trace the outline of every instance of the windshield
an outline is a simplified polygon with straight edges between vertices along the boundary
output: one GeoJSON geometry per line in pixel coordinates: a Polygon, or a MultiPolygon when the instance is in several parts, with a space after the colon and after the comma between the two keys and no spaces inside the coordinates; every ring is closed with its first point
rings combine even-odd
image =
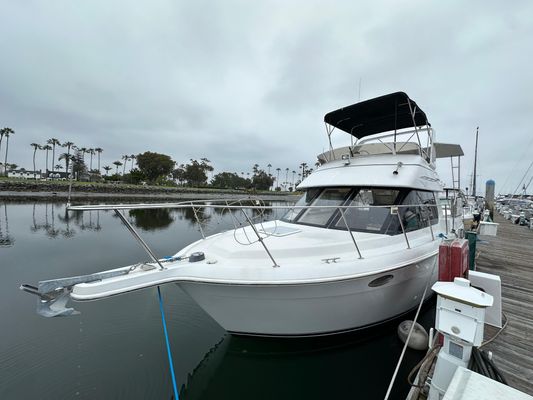
{"type": "Polygon", "coordinates": [[[337,206],[342,205],[348,196],[352,189],[350,188],[328,188],[323,190],[316,200],[311,204],[318,207],[305,210],[299,219],[300,223],[323,226],[330,220],[337,209],[330,206],[337,206]],[[324,206],[329,206],[326,208],[321,208],[324,206]]]}
{"type": "MultiPolygon", "coordinates": [[[[305,194],[296,202],[295,206],[309,206],[314,199],[320,192],[320,188],[312,188],[307,190],[305,194]]],[[[282,219],[283,221],[288,222],[293,222],[297,217],[299,215],[304,212],[304,209],[296,207],[289,210],[282,219]]]]}
{"type": "Polygon", "coordinates": [[[438,215],[435,196],[433,192],[399,188],[353,187],[344,187],[340,188],[310,188],[297,203],[295,208],[291,209],[282,219],[282,221],[327,228],[393,235],[403,233],[399,218],[401,218],[406,231],[426,228],[430,225],[438,223],[438,215]],[[391,206],[399,206],[399,213],[391,213],[391,206]]]}
{"type": "Polygon", "coordinates": [[[373,188],[371,189],[360,189],[356,194],[348,205],[355,207],[347,209],[344,213],[344,218],[338,220],[336,227],[346,229],[347,224],[351,230],[357,231],[380,232],[383,230],[387,231],[388,227],[394,219],[387,223],[387,220],[390,215],[390,207],[378,207],[381,206],[389,206],[395,204],[400,190],[390,189],[379,189],[373,188]],[[375,206],[373,207],[364,207],[366,206],[375,206]]]}

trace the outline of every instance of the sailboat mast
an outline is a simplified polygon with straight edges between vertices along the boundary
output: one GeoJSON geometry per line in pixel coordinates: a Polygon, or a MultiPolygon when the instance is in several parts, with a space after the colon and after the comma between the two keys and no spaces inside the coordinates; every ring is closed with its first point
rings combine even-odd
{"type": "Polygon", "coordinates": [[[476,188],[477,160],[478,137],[478,132],[479,128],[478,126],[476,129],[476,133],[475,152],[474,164],[473,179],[473,184],[472,193],[475,199],[476,197],[476,188]]]}

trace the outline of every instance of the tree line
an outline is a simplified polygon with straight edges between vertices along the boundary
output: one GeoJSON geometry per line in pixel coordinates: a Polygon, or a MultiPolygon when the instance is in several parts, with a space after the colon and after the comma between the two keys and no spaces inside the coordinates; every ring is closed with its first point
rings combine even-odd
{"type": "MultiPolygon", "coordinates": [[[[134,184],[146,183],[161,185],[183,185],[193,187],[209,186],[219,188],[247,189],[252,188],[259,190],[291,190],[313,170],[305,163],[300,163],[298,171],[287,168],[272,170],[272,164],[267,164],[266,169],[261,169],[258,164],[254,164],[251,172],[229,172],[225,171],[214,175],[208,184],[208,174],[214,171],[210,161],[206,158],[197,159],[190,159],[188,163],[178,164],[168,155],[147,151],[140,154],[124,154],[120,159],[113,162],[114,168],[105,164],[101,169],[101,155],[104,151],[101,147],[92,148],[78,146],[70,141],[62,142],[56,138],[50,138],[43,144],[31,143],[34,180],[41,177],[37,167],[37,158],[38,152],[44,152],[45,170],[44,178],[60,176],[89,181],[121,181],[134,184]],[[114,169],[114,174],[109,174],[114,169]],[[103,168],[105,175],[101,173],[103,168]]],[[[0,130],[0,155],[4,139],[5,141],[4,162],[0,164],[4,166],[4,172],[7,177],[9,170],[14,170],[19,166],[8,163],[9,139],[15,133],[13,129],[7,127],[0,130]]]]}

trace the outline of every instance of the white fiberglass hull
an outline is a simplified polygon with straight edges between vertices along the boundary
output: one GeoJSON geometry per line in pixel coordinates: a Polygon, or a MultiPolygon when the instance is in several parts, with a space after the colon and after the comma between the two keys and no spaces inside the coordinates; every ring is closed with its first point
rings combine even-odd
{"type": "MultiPolygon", "coordinates": [[[[300,336],[332,334],[361,328],[391,319],[416,307],[419,303],[429,278],[430,285],[437,279],[437,270],[434,266],[436,254],[422,261],[380,274],[350,279],[311,284],[279,285],[246,285],[220,284],[193,282],[181,282],[177,284],[186,292],[213,318],[229,332],[241,334],[271,336],[300,336]],[[383,285],[370,284],[380,277],[383,285]]],[[[432,293],[429,289],[426,293],[426,299],[432,293]]]]}

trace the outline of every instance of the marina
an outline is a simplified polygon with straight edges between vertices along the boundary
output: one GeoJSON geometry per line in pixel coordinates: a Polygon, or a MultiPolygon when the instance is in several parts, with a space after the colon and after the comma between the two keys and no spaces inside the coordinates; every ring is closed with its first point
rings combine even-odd
{"type": "MultiPolygon", "coordinates": [[[[428,339],[423,326],[399,325],[400,340],[405,342],[384,398],[400,398],[408,387],[395,381],[406,372],[405,360],[414,358],[406,353],[408,345],[419,352],[431,345],[426,357],[435,354],[435,369],[428,360],[421,368],[419,392],[428,384],[428,399],[442,399],[449,386],[455,390],[459,374],[468,366],[477,371],[497,370],[493,361],[488,360],[489,366],[468,363],[484,354],[477,349],[482,343],[486,307],[499,312],[500,291],[481,292],[490,276],[468,271],[475,244],[464,238],[464,220],[474,224],[479,233],[495,236],[499,224],[491,222],[488,211],[479,219],[483,210],[479,201],[471,208],[456,183],[460,182],[460,158],[464,155],[460,146],[433,142],[434,131],[421,108],[402,91],[358,103],[329,113],[324,118],[329,141],[335,127],[355,137],[355,143],[348,147],[334,148],[318,156],[320,166],[297,186],[304,194],[297,203],[267,204],[261,199],[220,199],[164,203],[70,205],[70,195],[62,219],[68,221],[71,215],[109,213],[123,224],[149,259],[122,267],[38,281],[36,285],[24,283],[19,289],[36,296],[38,315],[46,317],[78,317],[78,305],[89,300],[109,300],[123,293],[127,297],[139,290],[156,289],[174,398],[195,392],[193,383],[201,378],[183,380],[176,378],[172,335],[168,330],[162,286],[172,282],[226,332],[225,337],[210,349],[194,370],[204,372],[223,362],[215,355],[237,343],[259,336],[282,342],[307,341],[303,348],[337,345],[382,331],[416,309],[415,321],[425,303],[422,320],[444,336],[440,352],[435,352],[435,332],[432,328],[428,339]],[[171,224],[176,214],[187,216],[201,238],[164,257],[138,233],[139,225],[152,224],[150,215],[167,221],[162,226],[171,224]],[[455,156],[457,160],[457,180],[452,188],[444,189],[436,171],[436,159],[451,158],[453,176],[455,156]],[[411,334],[425,336],[425,344],[411,345],[411,334]],[[433,292],[437,293],[436,317],[431,311],[433,292]]],[[[488,255],[485,264],[482,258],[480,272],[499,258],[488,255]]],[[[479,240],[477,255],[481,256],[487,241],[479,240]]],[[[494,332],[489,344],[498,347],[498,332],[494,332]]],[[[379,398],[379,388],[370,397],[379,398]]]]}
{"type": "Polygon", "coordinates": [[[533,2],[486,3],[360,1],[204,2],[186,0],[125,3],[116,0],[88,2],[34,0],[2,3],[0,89],[0,400],[53,399],[166,400],[533,400],[533,139],[529,114],[533,106],[531,60],[533,2]]]}

